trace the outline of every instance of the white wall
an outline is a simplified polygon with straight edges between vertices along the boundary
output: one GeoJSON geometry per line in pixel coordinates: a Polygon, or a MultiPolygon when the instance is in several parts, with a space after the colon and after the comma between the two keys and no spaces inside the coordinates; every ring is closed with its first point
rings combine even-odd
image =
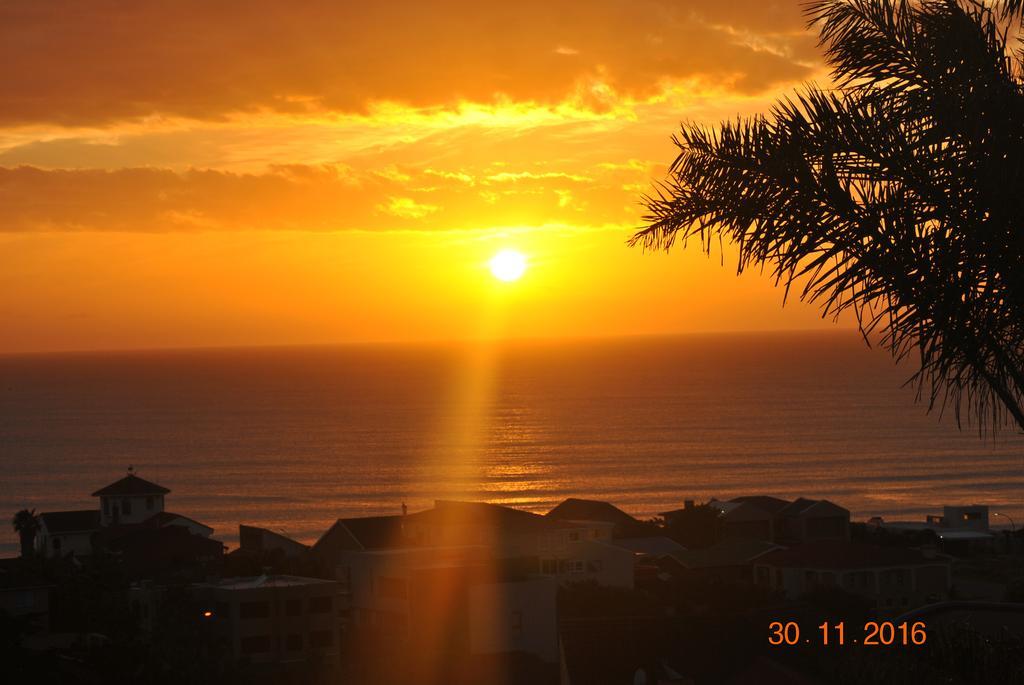
{"type": "Polygon", "coordinates": [[[51,557],[65,556],[73,552],[77,556],[87,556],[92,554],[91,537],[91,532],[71,533],[52,535],[41,529],[37,534],[35,542],[36,551],[45,557],[51,557]],[[61,547],[59,552],[54,549],[53,542],[55,538],[60,540],[61,547]]]}
{"type": "Polygon", "coordinates": [[[101,525],[105,526],[117,523],[124,524],[139,523],[164,510],[164,495],[150,495],[148,496],[105,496],[100,498],[101,525]],[[125,513],[126,507],[130,507],[131,513],[125,513]],[[115,508],[118,512],[118,517],[114,516],[115,508]],[[147,507],[147,498],[152,506],[147,507]]]}

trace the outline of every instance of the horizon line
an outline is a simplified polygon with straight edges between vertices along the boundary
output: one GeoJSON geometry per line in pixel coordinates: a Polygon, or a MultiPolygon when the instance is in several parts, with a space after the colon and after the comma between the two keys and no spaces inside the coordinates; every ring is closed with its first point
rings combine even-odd
{"type": "Polygon", "coordinates": [[[630,333],[555,336],[513,336],[497,338],[426,338],[410,340],[384,339],[238,344],[211,344],[158,346],[62,348],[34,350],[0,350],[0,358],[78,355],[130,354],[137,353],[161,353],[246,350],[275,350],[327,348],[388,347],[404,348],[442,346],[467,346],[485,344],[547,343],[556,342],[591,342],[623,340],[667,338],[692,338],[722,336],[764,336],[798,334],[816,334],[827,335],[852,333],[861,336],[857,327],[837,326],[830,328],[729,329],[679,332],[630,333]]]}

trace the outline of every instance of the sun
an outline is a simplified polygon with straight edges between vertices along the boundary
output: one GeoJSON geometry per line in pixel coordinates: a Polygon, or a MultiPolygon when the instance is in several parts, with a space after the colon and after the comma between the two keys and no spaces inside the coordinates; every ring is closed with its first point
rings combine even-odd
{"type": "Polygon", "coordinates": [[[509,249],[504,249],[495,254],[489,262],[489,267],[492,274],[501,281],[510,282],[518,280],[522,277],[527,268],[527,259],[523,254],[515,250],[509,249]]]}

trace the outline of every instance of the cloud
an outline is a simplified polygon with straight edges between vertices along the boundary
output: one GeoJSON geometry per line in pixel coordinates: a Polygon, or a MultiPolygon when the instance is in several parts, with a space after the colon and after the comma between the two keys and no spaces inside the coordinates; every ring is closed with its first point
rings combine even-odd
{"type": "Polygon", "coordinates": [[[420,219],[431,214],[435,213],[440,209],[436,205],[426,204],[407,197],[391,197],[386,204],[378,205],[378,209],[394,216],[403,218],[420,219]]]}
{"type": "Polygon", "coordinates": [[[579,222],[579,212],[586,208],[589,225],[637,223],[637,206],[629,184],[646,178],[646,171],[619,167],[595,168],[593,177],[583,184],[580,177],[539,167],[533,171],[511,174],[496,172],[497,166],[468,170],[388,167],[382,170],[357,170],[346,165],[276,165],[261,173],[195,169],[181,172],[157,168],[97,169],[43,169],[26,166],[0,169],[0,232],[53,230],[128,231],[135,232],[217,230],[439,230],[538,225],[579,222]]]}
{"type": "Polygon", "coordinates": [[[241,112],[367,112],[372,103],[395,102],[414,107],[452,106],[461,102],[492,103],[504,100],[550,104],[576,98],[583,107],[608,107],[607,96],[645,98],[657,94],[667,81],[696,78],[727,85],[742,93],[756,93],[809,76],[809,41],[794,3],[767,3],[762,0],[590,0],[524,0],[514,3],[482,3],[475,0],[394,0],[369,4],[320,0],[298,3],[263,0],[193,0],[124,2],[120,0],[15,0],[0,7],[0,126],[47,123],[68,126],[101,126],[147,117],[180,117],[217,121],[241,112]]]}

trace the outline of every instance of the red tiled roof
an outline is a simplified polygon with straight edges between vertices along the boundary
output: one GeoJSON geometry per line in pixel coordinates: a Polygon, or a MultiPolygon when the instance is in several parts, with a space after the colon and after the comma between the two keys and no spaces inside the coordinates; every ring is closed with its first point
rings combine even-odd
{"type": "Polygon", "coordinates": [[[834,540],[816,542],[770,552],[759,558],[755,563],[789,568],[846,569],[917,565],[944,563],[945,558],[929,559],[920,550],[901,547],[879,546],[845,541],[834,540]]]}
{"type": "Polygon", "coordinates": [[[52,533],[62,533],[92,531],[98,529],[100,524],[100,513],[98,509],[40,513],[40,518],[45,525],[47,532],[52,533]]]}
{"type": "Polygon", "coordinates": [[[153,495],[168,494],[170,490],[161,486],[141,478],[133,474],[129,474],[123,478],[93,493],[92,496],[120,496],[143,495],[153,495]]]}

